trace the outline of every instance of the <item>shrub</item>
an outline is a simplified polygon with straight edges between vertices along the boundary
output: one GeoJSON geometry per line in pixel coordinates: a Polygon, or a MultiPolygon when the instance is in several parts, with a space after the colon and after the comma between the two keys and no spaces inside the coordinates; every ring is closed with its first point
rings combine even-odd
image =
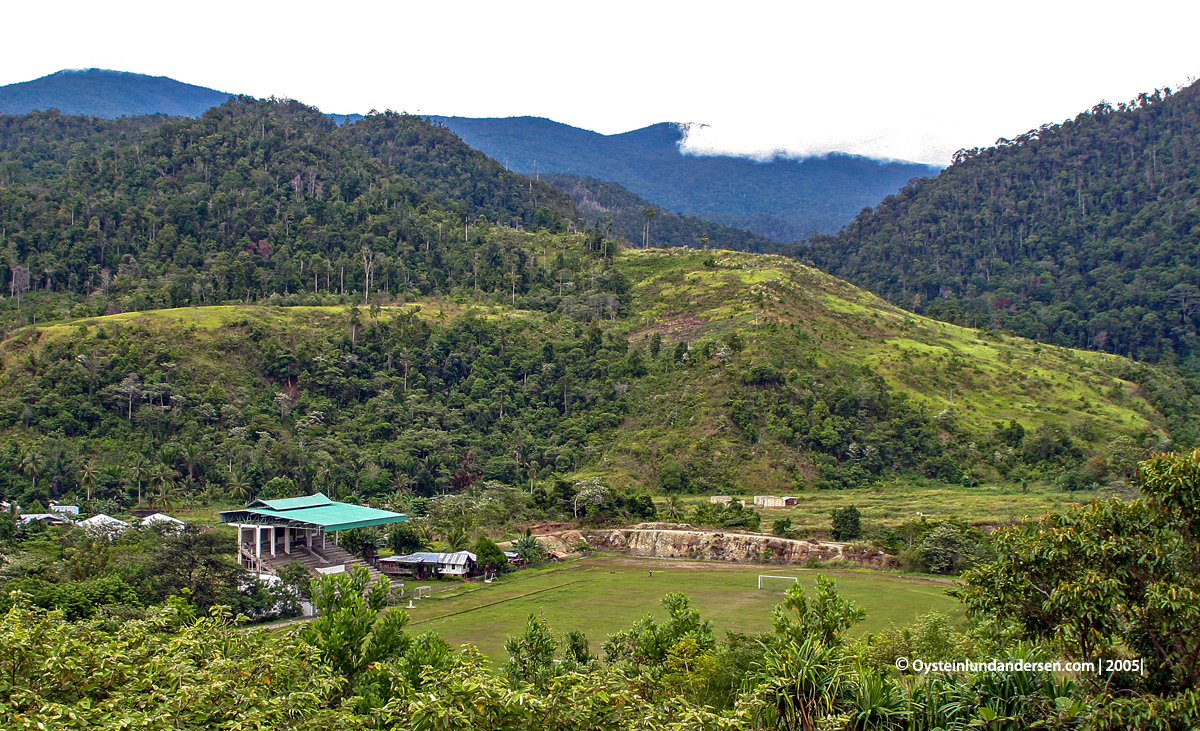
{"type": "Polygon", "coordinates": [[[861,523],[861,513],[854,505],[843,508],[837,508],[832,511],[832,528],[831,535],[834,541],[848,541],[860,538],[862,534],[861,523]]]}

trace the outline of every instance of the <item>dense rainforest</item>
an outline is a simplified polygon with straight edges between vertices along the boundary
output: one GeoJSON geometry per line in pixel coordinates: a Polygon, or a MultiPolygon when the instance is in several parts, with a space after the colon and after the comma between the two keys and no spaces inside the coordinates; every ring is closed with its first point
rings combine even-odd
{"type": "Polygon", "coordinates": [[[781,248],[777,242],[749,231],[669,211],[634,194],[618,184],[583,176],[556,174],[542,174],[539,179],[568,194],[589,226],[601,228],[606,234],[622,238],[635,246],[712,248],[759,252],[772,252],[781,248]]]}
{"type": "Polygon", "coordinates": [[[478,236],[486,222],[555,232],[574,225],[574,209],[566,195],[507,171],[442,128],[417,118],[387,112],[340,128],[320,112],[292,101],[260,101],[242,97],[212,109],[199,119],[128,118],[112,121],[47,112],[0,119],[0,269],[13,302],[2,307],[7,326],[40,319],[229,301],[255,301],[276,294],[342,295],[347,292],[425,295],[462,286],[484,291],[506,290],[511,298],[561,293],[571,275],[551,267],[533,267],[524,249],[504,245],[482,246],[478,236]]]}
{"type": "Polygon", "coordinates": [[[1179,362],[1196,357],[1200,270],[1200,86],[1195,84],[1176,92],[1166,89],[1114,106],[1105,102],[1063,124],[1048,124],[990,148],[959,151],[952,165],[935,178],[919,178],[833,235],[816,237],[799,254],[823,269],[876,292],[901,306],[947,321],[1009,332],[1050,343],[1117,353],[1137,360],[1179,362]]]}

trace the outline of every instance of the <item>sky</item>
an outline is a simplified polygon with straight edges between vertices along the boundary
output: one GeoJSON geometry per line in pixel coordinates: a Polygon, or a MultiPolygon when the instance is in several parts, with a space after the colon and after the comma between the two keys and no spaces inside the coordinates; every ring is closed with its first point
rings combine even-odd
{"type": "Polygon", "coordinates": [[[468,117],[540,116],[609,135],[665,121],[692,124],[684,148],[695,153],[805,156],[833,151],[942,165],[960,148],[986,146],[1049,122],[1060,122],[1104,100],[1115,103],[1163,86],[1178,88],[1200,74],[1200,48],[1193,37],[1200,24],[1200,3],[1151,0],[1023,3],[947,2],[673,2],[610,0],[603,2],[470,1],[236,2],[171,3],[122,0],[79,2],[43,1],[4,8],[6,39],[0,46],[0,84],[26,81],[66,68],[102,68],[156,75],[236,93],[294,98],[331,113],[360,113],[373,109],[468,117]]]}

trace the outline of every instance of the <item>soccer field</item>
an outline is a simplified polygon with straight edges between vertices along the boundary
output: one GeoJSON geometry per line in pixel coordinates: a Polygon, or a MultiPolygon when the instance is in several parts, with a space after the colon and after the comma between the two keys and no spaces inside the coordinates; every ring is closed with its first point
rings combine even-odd
{"type": "Polygon", "coordinates": [[[840,593],[861,605],[869,614],[855,633],[878,631],[892,623],[909,624],[917,615],[937,610],[956,621],[963,615],[960,603],[945,594],[950,580],[883,573],[817,570],[772,566],[743,566],[715,563],[616,557],[592,557],[547,569],[517,573],[489,585],[479,583],[463,593],[448,591],[442,596],[416,601],[408,631],[416,633],[434,629],[452,644],[473,643],[496,663],[505,661],[504,638],[522,632],[530,613],[543,613],[555,633],[578,628],[588,635],[592,652],[600,653],[600,645],[609,634],[626,628],[646,613],[664,616],[660,600],[668,592],[685,592],[706,619],[711,619],[720,637],[728,630],[754,634],[771,628],[771,607],[782,600],[786,582],[776,580],[760,591],[756,586],[759,574],[799,577],[802,585],[811,592],[818,572],[835,579],[840,593]]]}

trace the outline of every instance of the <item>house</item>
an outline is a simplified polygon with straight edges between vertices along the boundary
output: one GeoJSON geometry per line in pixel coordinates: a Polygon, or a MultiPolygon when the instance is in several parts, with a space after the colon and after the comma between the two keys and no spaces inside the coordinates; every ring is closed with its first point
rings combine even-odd
{"type": "Polygon", "coordinates": [[[503,553],[508,561],[509,565],[515,568],[519,568],[526,565],[525,559],[521,557],[519,553],[514,551],[504,551],[503,553]]]}
{"type": "Polygon", "coordinates": [[[18,521],[20,525],[28,525],[36,521],[43,522],[49,525],[61,525],[67,522],[63,517],[52,513],[28,513],[19,516],[18,521]]]}
{"type": "Polygon", "coordinates": [[[788,496],[781,497],[773,496],[760,495],[754,497],[754,504],[756,507],[771,508],[781,508],[793,506],[797,504],[797,498],[788,496]]]}
{"type": "Polygon", "coordinates": [[[718,495],[720,496],[710,496],[709,501],[714,504],[724,504],[731,503],[734,499],[730,496],[718,495]]]}
{"type": "Polygon", "coordinates": [[[70,505],[62,505],[52,502],[49,507],[50,512],[63,515],[78,516],[80,511],[78,506],[70,505]]]}
{"type": "Polygon", "coordinates": [[[477,574],[477,555],[468,551],[459,551],[452,553],[418,552],[401,556],[393,556],[380,559],[379,566],[381,573],[388,576],[411,576],[417,579],[432,578],[438,576],[452,576],[465,577],[477,574]]]}
{"type": "Polygon", "coordinates": [[[139,524],[144,527],[152,527],[165,532],[179,533],[183,531],[186,526],[185,522],[176,518],[160,513],[156,513],[142,519],[139,524]]]}
{"type": "Polygon", "coordinates": [[[110,540],[123,531],[130,525],[126,522],[112,517],[105,514],[101,513],[79,522],[78,525],[90,534],[100,537],[108,537],[110,540]]]}

